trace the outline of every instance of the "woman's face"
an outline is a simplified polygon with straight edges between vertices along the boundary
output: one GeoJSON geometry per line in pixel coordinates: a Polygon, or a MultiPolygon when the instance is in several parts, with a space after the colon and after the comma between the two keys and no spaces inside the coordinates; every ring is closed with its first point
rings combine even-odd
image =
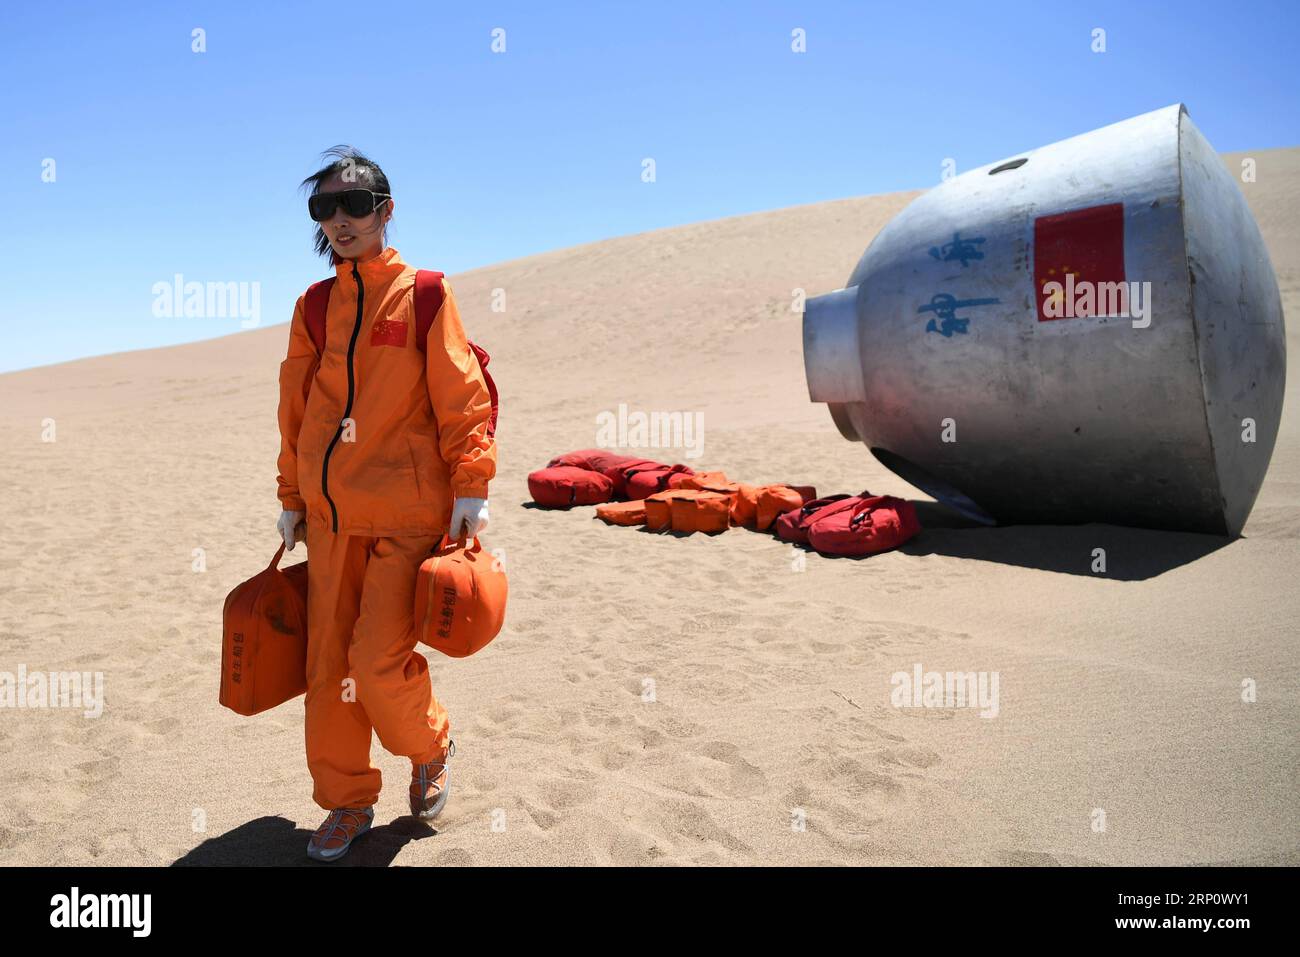
{"type": "MultiPolygon", "coordinates": [[[[319,223],[336,255],[341,259],[362,260],[371,258],[383,251],[383,228],[391,217],[394,204],[392,200],[379,199],[381,206],[375,211],[359,219],[353,219],[339,206],[330,219],[319,223]]],[[[354,176],[351,182],[344,182],[341,173],[336,173],[321,184],[320,192],[336,192],[356,188],[374,188],[363,176],[354,176]]]]}

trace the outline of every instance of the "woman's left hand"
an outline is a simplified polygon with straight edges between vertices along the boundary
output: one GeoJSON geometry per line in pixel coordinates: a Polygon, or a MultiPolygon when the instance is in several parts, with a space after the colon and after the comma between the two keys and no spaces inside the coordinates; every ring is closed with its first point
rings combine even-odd
{"type": "Polygon", "coordinates": [[[488,500],[481,498],[456,498],[453,506],[448,534],[453,539],[459,539],[463,531],[464,537],[469,538],[477,536],[487,527],[489,518],[488,509],[488,500]]]}

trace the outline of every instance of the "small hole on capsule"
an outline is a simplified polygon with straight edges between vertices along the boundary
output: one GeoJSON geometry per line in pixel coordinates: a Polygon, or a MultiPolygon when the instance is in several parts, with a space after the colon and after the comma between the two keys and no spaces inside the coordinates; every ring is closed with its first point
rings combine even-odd
{"type": "Polygon", "coordinates": [[[989,175],[993,175],[999,173],[1019,168],[1027,163],[1027,158],[1019,158],[999,165],[989,171],[989,175]]]}

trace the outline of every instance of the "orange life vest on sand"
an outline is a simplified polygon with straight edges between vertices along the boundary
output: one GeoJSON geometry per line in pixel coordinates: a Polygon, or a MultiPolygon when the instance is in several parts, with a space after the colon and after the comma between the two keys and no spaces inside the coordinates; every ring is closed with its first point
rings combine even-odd
{"type": "Polygon", "coordinates": [[[643,500],[645,507],[645,524],[647,529],[653,531],[665,531],[671,527],[671,501],[677,496],[687,497],[698,494],[698,490],[673,490],[669,489],[651,494],[643,500]]]}
{"type": "Polygon", "coordinates": [[[703,490],[696,495],[685,498],[679,495],[670,501],[672,531],[692,533],[696,532],[715,533],[726,531],[730,526],[730,511],[734,495],[703,490]]]}
{"type": "Polygon", "coordinates": [[[670,489],[653,494],[645,499],[645,522],[647,529],[654,531],[670,530],[687,533],[701,532],[712,533],[726,531],[730,526],[732,494],[707,490],[689,489],[670,489]]]}
{"type": "Polygon", "coordinates": [[[491,554],[484,551],[477,537],[468,549],[464,541],[452,542],[444,535],[438,547],[421,565],[417,574],[415,598],[415,623],[417,640],[450,657],[466,657],[480,650],[494,639],[502,627],[508,598],[508,583],[504,570],[491,554]]]}
{"type": "Polygon", "coordinates": [[[784,484],[771,484],[758,487],[756,491],[756,505],[755,526],[757,530],[764,531],[771,529],[775,522],[782,514],[800,507],[817,498],[815,488],[810,486],[792,486],[784,484]]]}
{"type": "Polygon", "coordinates": [[[667,487],[671,489],[681,488],[686,489],[706,489],[728,484],[729,480],[724,472],[718,471],[678,473],[668,476],[667,487]]]}
{"type": "Polygon", "coordinates": [[[301,562],[281,571],[276,567],[286,549],[282,542],[268,567],[232,590],[226,598],[223,610],[222,668],[219,695],[219,703],[241,715],[250,716],[265,711],[306,692],[307,612],[307,562],[301,562]]]}
{"type": "MultiPolygon", "coordinates": [[[[695,472],[683,465],[670,465],[618,456],[603,450],[580,450],[551,459],[551,467],[528,477],[536,501],[543,502],[545,490],[534,489],[534,476],[549,472],[579,474],[565,477],[570,483],[579,482],[585,469],[590,482],[599,483],[600,478],[613,478],[615,498],[625,493],[618,483],[622,477],[630,500],[598,503],[595,515],[610,525],[645,525],[648,530],[717,533],[735,524],[762,531],[774,530],[783,541],[808,546],[825,555],[863,556],[899,547],[921,530],[913,504],[891,496],[837,494],[820,500],[814,487],[775,483],[756,486],[729,481],[723,471],[695,472]]],[[[561,507],[582,503],[567,491],[562,497],[561,507]]]]}
{"type": "Polygon", "coordinates": [[[627,526],[633,526],[645,524],[646,520],[645,500],[633,500],[598,504],[595,509],[597,517],[609,524],[627,526]]]}

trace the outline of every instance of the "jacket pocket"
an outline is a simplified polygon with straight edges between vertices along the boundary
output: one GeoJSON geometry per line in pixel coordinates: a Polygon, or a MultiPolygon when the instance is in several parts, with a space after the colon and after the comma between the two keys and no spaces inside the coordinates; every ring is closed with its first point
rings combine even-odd
{"type": "Polygon", "coordinates": [[[419,432],[408,432],[407,439],[418,492],[421,501],[430,504],[441,504],[449,493],[449,483],[445,465],[441,459],[436,440],[432,437],[419,432]]]}

